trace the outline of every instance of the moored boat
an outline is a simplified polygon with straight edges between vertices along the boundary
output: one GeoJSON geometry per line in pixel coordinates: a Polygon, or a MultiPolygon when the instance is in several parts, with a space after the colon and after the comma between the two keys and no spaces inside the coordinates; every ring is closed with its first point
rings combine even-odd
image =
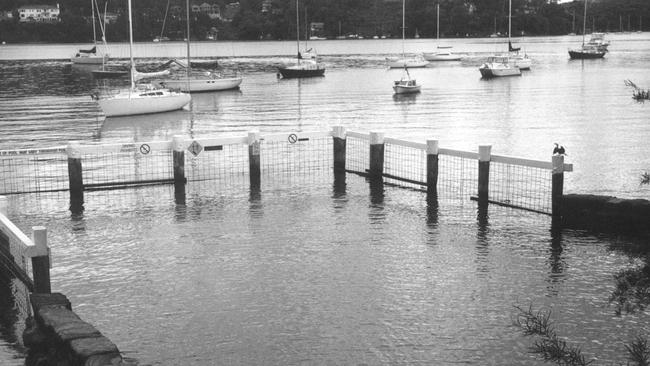
{"type": "Polygon", "coordinates": [[[168,72],[168,70],[154,73],[138,73],[135,68],[135,64],[133,54],[133,28],[132,21],[131,0],[128,0],[129,45],[130,63],[130,79],[131,83],[130,88],[116,92],[108,91],[93,96],[106,116],[107,117],[147,114],[153,113],[166,112],[180,109],[187,105],[191,100],[190,94],[174,91],[168,89],[155,87],[153,84],[143,84],[137,85],[135,81],[140,78],[157,75],[161,73],[168,72]]]}
{"type": "Polygon", "coordinates": [[[404,73],[401,79],[394,81],[393,89],[395,94],[408,94],[419,93],[421,90],[421,85],[417,83],[416,79],[412,78],[409,73],[407,68],[404,68],[404,73]]]}
{"type": "Polygon", "coordinates": [[[603,46],[585,43],[586,24],[587,8],[587,0],[585,0],[584,5],[584,10],[583,25],[582,44],[580,48],[573,49],[569,49],[568,52],[571,59],[594,59],[603,58],[606,52],[607,52],[606,47],[603,50],[603,46]]]}
{"type": "MultiPolygon", "coordinates": [[[[165,79],[159,82],[161,86],[186,92],[204,92],[228,90],[238,88],[243,79],[240,75],[236,75],[225,77],[219,72],[208,71],[198,74],[192,73],[192,67],[204,69],[210,69],[210,66],[217,67],[217,60],[198,60],[192,61],[190,51],[190,39],[189,35],[186,39],[187,58],[186,62],[175,60],[170,60],[167,64],[175,63],[185,68],[187,72],[182,77],[178,77],[165,79]]],[[[186,0],[186,20],[187,34],[190,35],[190,7],[189,0],[186,0]]]]}
{"type": "Polygon", "coordinates": [[[282,78],[294,78],[315,77],[324,76],[325,71],[325,67],[315,61],[308,60],[304,60],[298,64],[292,65],[279,67],[278,70],[279,73],[282,78]]]}
{"type": "MultiPolygon", "coordinates": [[[[437,47],[438,51],[430,53],[423,53],[423,56],[426,61],[457,61],[461,59],[461,56],[455,55],[450,51],[440,51],[440,49],[448,49],[452,46],[442,46],[438,45],[437,47]]],[[[438,2],[436,5],[437,12],[436,21],[436,37],[438,43],[439,41],[439,23],[440,5],[438,2]]]]}
{"type": "Polygon", "coordinates": [[[521,76],[521,70],[516,66],[512,66],[509,62],[508,57],[502,56],[491,56],[479,69],[479,70],[483,78],[505,77],[508,76],[521,76]]]}
{"type": "Polygon", "coordinates": [[[278,68],[278,77],[287,78],[298,78],[317,77],[324,76],[325,70],[325,66],[314,59],[312,60],[304,60],[300,52],[300,36],[299,5],[298,0],[296,0],[296,33],[297,57],[296,64],[290,65],[285,65],[278,68]]]}
{"type": "Polygon", "coordinates": [[[606,55],[606,51],[601,50],[597,47],[593,46],[583,45],[582,47],[575,49],[569,49],[568,52],[571,59],[595,59],[602,58],[606,55]]]}

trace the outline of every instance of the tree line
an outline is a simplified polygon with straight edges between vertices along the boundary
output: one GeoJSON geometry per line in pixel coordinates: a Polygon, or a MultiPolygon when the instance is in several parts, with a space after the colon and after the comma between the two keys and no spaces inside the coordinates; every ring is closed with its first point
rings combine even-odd
{"type": "MultiPolygon", "coordinates": [[[[408,39],[417,35],[430,39],[436,36],[436,3],[440,4],[440,37],[482,37],[494,34],[507,35],[508,23],[508,0],[406,0],[405,32],[408,39]]],[[[402,0],[300,0],[301,39],[309,34],[308,23],[315,22],[323,23],[323,29],[316,35],[329,38],[357,35],[365,37],[402,37],[402,0]]],[[[296,13],[294,0],[239,0],[239,9],[230,20],[212,19],[206,14],[191,14],[191,39],[202,40],[211,32],[217,32],[219,40],[295,39],[296,13]]],[[[0,41],[16,43],[35,42],[92,42],[91,3],[87,0],[59,0],[61,21],[54,23],[26,23],[18,22],[16,8],[28,4],[28,0],[0,0],[0,10],[14,12],[14,18],[0,22],[0,41]]],[[[584,1],[559,4],[545,0],[512,0],[512,36],[558,35],[582,32],[584,1]]],[[[133,0],[134,36],[136,41],[150,41],[161,34],[174,39],[186,38],[185,2],[181,0],[133,0]],[[183,11],[178,14],[165,14],[170,6],[179,5],[183,11]]],[[[586,23],[587,32],[596,31],[604,32],[650,30],[650,0],[590,0],[586,23]]],[[[100,10],[118,14],[117,20],[106,27],[106,37],[109,42],[122,42],[128,40],[126,0],[96,0],[100,10]]],[[[223,12],[226,5],[234,0],[200,0],[194,4],[218,4],[223,12]]],[[[55,5],[57,0],[46,0],[38,3],[55,5]]]]}

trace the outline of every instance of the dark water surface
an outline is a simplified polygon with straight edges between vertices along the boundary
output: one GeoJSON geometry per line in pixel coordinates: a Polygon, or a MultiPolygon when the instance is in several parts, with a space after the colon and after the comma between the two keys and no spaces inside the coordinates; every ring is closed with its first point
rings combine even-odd
{"type": "MultiPolygon", "coordinates": [[[[552,235],[549,217],[491,206],[486,216],[469,200],[441,199],[437,206],[427,204],[423,193],[391,187],[372,190],[362,178],[349,175],[345,186],[334,186],[330,171],[281,178],[263,177],[262,193],[252,196],[245,181],[211,182],[189,186],[187,205],[175,205],[171,186],[87,193],[84,215],[72,216],[68,210],[66,194],[10,196],[10,215],[24,231],[35,225],[47,225],[53,258],[52,288],[69,296],[76,311],[116,343],[126,356],[145,364],[176,365],[249,364],[539,364],[528,348],[534,341],[513,325],[514,304],[552,310],[558,333],[603,365],[625,362],[625,343],[650,333],[648,312],[616,317],[608,299],[614,288],[613,274],[641,263],[625,253],[631,241],[567,230],[552,235]]],[[[328,67],[325,78],[305,80],[276,80],[274,68],[288,58],[256,55],[253,44],[247,56],[223,59],[226,68],[240,68],[245,78],[240,91],[194,95],[191,110],[142,117],[105,119],[89,96],[96,84],[89,72],[59,60],[0,61],[0,149],[62,145],[71,140],[92,142],[169,140],[173,136],[245,135],[248,131],[275,132],[326,130],[337,124],[361,132],[375,131],[415,141],[438,138],[442,147],[476,151],[478,144],[493,143],[493,153],[548,160],[555,140],[565,145],[576,171],[566,174],[565,191],[648,198],[650,190],[638,184],[641,173],[650,169],[650,104],[634,103],[624,78],[650,89],[650,37],[646,34],[616,35],[605,60],[569,61],[565,50],[580,40],[569,37],[532,39],[524,46],[534,60],[532,71],[518,78],[482,80],[477,69],[487,52],[499,50],[492,40],[457,41],[453,48],[468,55],[462,62],[439,64],[411,71],[424,85],[422,93],[412,98],[394,98],[390,85],[402,72],[384,69],[384,56],[397,52],[396,43],[327,42],[319,51],[328,67]],[[378,44],[395,50],[377,51],[378,44]],[[359,45],[371,45],[367,53],[359,45]]],[[[0,345],[0,361],[20,354],[20,350],[0,345]]],[[[10,331],[0,333],[0,338],[11,344],[10,331]]]]}

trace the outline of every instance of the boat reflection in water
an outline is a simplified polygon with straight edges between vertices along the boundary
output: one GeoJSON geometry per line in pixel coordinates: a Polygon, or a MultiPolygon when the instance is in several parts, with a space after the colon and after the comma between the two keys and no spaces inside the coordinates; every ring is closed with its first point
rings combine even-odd
{"type": "Polygon", "coordinates": [[[97,137],[103,142],[118,141],[122,142],[126,139],[136,141],[170,140],[176,135],[180,135],[184,136],[189,135],[191,128],[192,112],[188,110],[171,111],[173,112],[130,116],[114,117],[106,118],[99,129],[97,137]]]}
{"type": "Polygon", "coordinates": [[[414,104],[419,96],[422,94],[418,93],[410,93],[402,94],[394,93],[393,95],[393,99],[395,103],[402,104],[414,104]]]}

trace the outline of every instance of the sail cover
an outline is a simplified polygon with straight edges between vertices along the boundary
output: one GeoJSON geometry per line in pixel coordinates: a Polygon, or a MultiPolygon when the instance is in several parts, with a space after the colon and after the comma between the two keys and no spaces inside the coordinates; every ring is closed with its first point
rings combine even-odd
{"type": "Polygon", "coordinates": [[[92,53],[92,54],[96,53],[96,47],[95,45],[92,49],[84,50],[85,49],[80,49],[79,52],[81,53],[85,53],[89,54],[92,53]]]}
{"type": "Polygon", "coordinates": [[[509,51],[512,52],[518,52],[520,49],[520,47],[514,48],[509,40],[509,51]]]}

